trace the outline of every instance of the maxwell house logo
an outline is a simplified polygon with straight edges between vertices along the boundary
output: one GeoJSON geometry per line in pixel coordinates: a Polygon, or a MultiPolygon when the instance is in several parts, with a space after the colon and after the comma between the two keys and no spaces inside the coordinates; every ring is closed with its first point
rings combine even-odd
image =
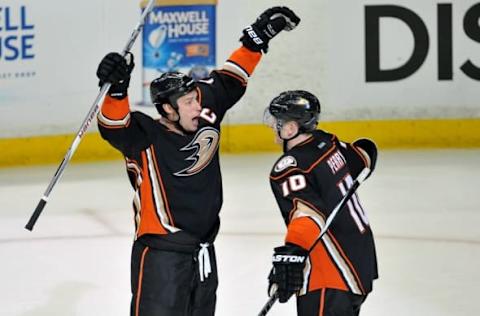
{"type": "Polygon", "coordinates": [[[22,62],[34,60],[35,56],[34,46],[35,34],[35,26],[30,19],[26,6],[0,6],[0,80],[5,79],[10,79],[27,78],[35,76],[36,72],[31,69],[24,69],[25,66],[32,66],[32,64],[22,62]]]}
{"type": "Polygon", "coordinates": [[[168,38],[178,38],[184,36],[194,36],[209,35],[210,20],[206,11],[202,10],[194,10],[182,11],[166,12],[159,10],[150,14],[149,18],[151,24],[159,24],[169,26],[164,31],[166,30],[168,38]]]}
{"type": "Polygon", "coordinates": [[[0,7],[0,61],[15,61],[32,59],[35,57],[34,48],[34,32],[35,26],[30,22],[26,6],[15,7],[13,6],[0,7]]]}

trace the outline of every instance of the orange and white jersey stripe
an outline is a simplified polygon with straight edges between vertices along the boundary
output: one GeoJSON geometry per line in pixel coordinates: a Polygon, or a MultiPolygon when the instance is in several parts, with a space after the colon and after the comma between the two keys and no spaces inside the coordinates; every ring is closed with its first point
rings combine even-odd
{"type": "Polygon", "coordinates": [[[325,225],[325,217],[312,205],[304,201],[296,200],[291,222],[288,227],[288,231],[285,242],[296,244],[305,249],[309,249],[310,253],[305,271],[305,282],[301,294],[303,294],[321,288],[332,288],[349,291],[355,294],[361,295],[366,293],[355,269],[349,260],[341,246],[330,231],[322,237],[321,243],[317,243],[313,249],[311,248],[319,236],[322,229],[325,225]]]}
{"type": "Polygon", "coordinates": [[[99,124],[108,128],[119,128],[128,127],[131,118],[128,99],[117,100],[107,95],[105,98],[103,105],[100,112],[98,113],[97,118],[99,124]]]}
{"type": "Polygon", "coordinates": [[[223,67],[220,71],[226,71],[237,76],[246,84],[261,58],[262,54],[258,52],[253,52],[244,47],[241,47],[234,52],[225,63],[223,67]]]}

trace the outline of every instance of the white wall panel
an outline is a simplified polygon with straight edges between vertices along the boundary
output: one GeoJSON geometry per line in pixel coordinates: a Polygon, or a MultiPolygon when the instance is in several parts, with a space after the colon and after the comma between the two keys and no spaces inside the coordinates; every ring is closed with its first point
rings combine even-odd
{"type": "MultiPolygon", "coordinates": [[[[356,0],[326,1],[314,0],[294,1],[252,0],[246,1],[220,0],[217,9],[217,61],[219,66],[239,44],[241,29],[253,21],[264,9],[274,5],[289,5],[302,19],[300,26],[291,33],[282,33],[271,42],[270,52],[265,55],[252,78],[246,95],[227,117],[227,123],[260,123],[264,108],[275,95],[286,89],[307,89],[318,95],[323,105],[323,120],[419,118],[480,117],[480,107],[477,99],[478,81],[467,76],[459,68],[468,60],[480,67],[480,44],[465,34],[463,23],[465,15],[478,1],[471,0],[451,1],[421,0],[356,0]],[[367,5],[395,5],[404,7],[418,15],[428,29],[430,45],[425,61],[415,73],[401,80],[388,82],[365,82],[365,9],[367,5]],[[453,79],[440,81],[438,77],[437,22],[437,3],[452,4],[453,56],[453,79]]],[[[101,1],[43,0],[1,0],[0,5],[0,34],[2,45],[0,51],[0,138],[48,134],[75,133],[97,94],[95,71],[101,56],[112,50],[121,50],[140,15],[139,1],[105,0],[101,1]],[[10,36],[20,36],[33,34],[32,48],[28,51],[35,53],[33,59],[6,61],[5,39],[10,36]],[[6,23],[21,25],[22,19],[20,12],[22,5],[26,11],[24,22],[34,28],[27,30],[7,30],[6,23]],[[11,78],[17,73],[36,73],[28,78],[11,78]]],[[[408,60],[414,47],[412,31],[405,23],[397,19],[380,18],[380,65],[382,69],[399,67],[408,60]]],[[[138,60],[133,76],[130,95],[133,102],[141,100],[141,49],[139,40],[133,49],[138,60]]]]}

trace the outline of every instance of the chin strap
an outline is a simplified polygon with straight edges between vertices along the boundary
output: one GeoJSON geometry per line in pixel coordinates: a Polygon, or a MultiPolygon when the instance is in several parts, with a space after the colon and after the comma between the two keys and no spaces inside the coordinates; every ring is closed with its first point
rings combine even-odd
{"type": "Polygon", "coordinates": [[[169,98],[171,104],[173,109],[177,115],[178,117],[178,119],[174,121],[173,120],[169,120],[184,134],[192,134],[192,132],[190,132],[184,129],[183,127],[180,123],[180,115],[178,111],[178,107],[177,100],[179,98],[169,98]],[[175,105],[175,106],[173,105],[174,103],[175,105]]]}
{"type": "Polygon", "coordinates": [[[172,107],[177,115],[178,116],[177,120],[171,120],[167,117],[169,116],[165,116],[166,119],[172,123],[178,129],[184,134],[190,134],[192,133],[184,129],[182,125],[180,123],[180,115],[177,109],[178,108],[172,107]]]}
{"type": "Polygon", "coordinates": [[[281,130],[283,125],[284,124],[279,122],[276,127],[277,129],[277,134],[279,138],[283,141],[283,150],[284,154],[288,149],[287,147],[288,141],[289,141],[297,137],[301,134],[305,132],[302,128],[299,128],[296,134],[289,138],[282,138],[281,135],[281,130]]]}

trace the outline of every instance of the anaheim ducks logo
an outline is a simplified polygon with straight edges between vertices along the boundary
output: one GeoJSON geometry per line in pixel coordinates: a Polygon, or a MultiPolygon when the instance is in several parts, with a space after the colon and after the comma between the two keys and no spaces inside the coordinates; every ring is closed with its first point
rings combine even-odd
{"type": "Polygon", "coordinates": [[[219,132],[217,129],[210,127],[205,127],[200,129],[190,143],[181,149],[181,151],[187,151],[194,150],[194,153],[184,160],[193,161],[193,163],[187,168],[175,173],[176,176],[190,176],[198,173],[208,166],[215,154],[218,148],[219,144],[219,132]]]}

